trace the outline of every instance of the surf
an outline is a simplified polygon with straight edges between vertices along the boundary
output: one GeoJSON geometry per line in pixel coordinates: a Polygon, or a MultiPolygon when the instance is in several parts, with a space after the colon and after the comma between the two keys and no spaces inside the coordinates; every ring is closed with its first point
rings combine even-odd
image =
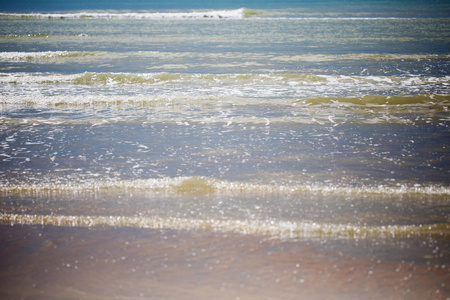
{"type": "Polygon", "coordinates": [[[363,226],[309,222],[304,222],[243,220],[194,219],[153,217],[107,216],[96,216],[82,215],[78,216],[56,215],[4,214],[0,213],[0,223],[12,225],[22,225],[63,226],[68,227],[94,227],[98,226],[121,227],[152,229],[195,230],[207,230],[223,232],[233,232],[243,234],[269,236],[281,238],[324,238],[363,239],[371,237],[381,238],[410,236],[450,236],[450,223],[439,224],[413,225],[363,226]]]}
{"type": "Polygon", "coordinates": [[[128,180],[92,180],[88,182],[80,183],[73,182],[59,183],[12,184],[4,183],[0,185],[0,193],[7,193],[34,194],[50,193],[54,192],[63,193],[70,193],[75,191],[82,192],[98,192],[112,190],[118,190],[165,191],[170,193],[193,194],[238,193],[284,193],[288,194],[297,193],[318,193],[326,195],[334,194],[337,195],[390,195],[427,195],[450,196],[450,188],[445,186],[435,185],[401,184],[390,185],[362,186],[319,184],[262,184],[247,182],[232,181],[222,180],[210,177],[200,176],[191,176],[189,177],[171,177],[128,180]]]}
{"type": "Polygon", "coordinates": [[[258,11],[241,8],[240,9],[230,10],[217,10],[183,11],[167,11],[159,12],[155,11],[147,12],[124,12],[120,11],[114,12],[108,12],[86,11],[80,12],[48,13],[0,13],[0,18],[11,18],[34,19],[148,19],[152,20],[169,19],[240,19],[260,14],[258,11]]]}

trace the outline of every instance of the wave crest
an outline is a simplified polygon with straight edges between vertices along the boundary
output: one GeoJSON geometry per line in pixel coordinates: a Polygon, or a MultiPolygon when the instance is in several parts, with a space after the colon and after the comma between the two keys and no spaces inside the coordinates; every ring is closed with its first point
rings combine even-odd
{"type": "Polygon", "coordinates": [[[0,18],[21,18],[44,19],[125,19],[240,19],[260,14],[260,12],[248,9],[240,8],[241,9],[229,10],[197,11],[169,12],[92,12],[88,11],[82,12],[52,13],[0,13],[0,18]]]}
{"type": "Polygon", "coordinates": [[[208,177],[200,176],[193,176],[191,177],[183,177],[152,179],[129,180],[117,181],[94,181],[86,183],[64,183],[56,184],[52,183],[32,184],[6,184],[0,185],[0,192],[38,193],[53,192],[94,191],[100,191],[117,189],[138,190],[164,190],[168,192],[179,193],[198,193],[202,194],[213,193],[242,192],[257,193],[261,192],[266,193],[291,193],[300,192],[330,194],[371,194],[402,195],[411,194],[434,195],[450,195],[450,188],[443,186],[401,185],[391,186],[383,185],[358,187],[348,186],[321,185],[317,184],[293,185],[258,184],[254,183],[226,181],[208,177]]]}
{"type": "MultiPolygon", "coordinates": [[[[104,73],[86,72],[84,73],[72,74],[68,75],[52,73],[0,73],[0,83],[29,84],[53,84],[62,83],[88,85],[97,84],[106,84],[110,83],[119,84],[142,84],[183,82],[226,84],[240,85],[271,84],[284,85],[290,87],[305,85],[340,85],[344,84],[351,85],[415,86],[418,86],[430,84],[447,86],[450,81],[450,76],[436,77],[423,77],[419,76],[411,77],[387,76],[358,76],[303,74],[260,74],[256,73],[242,74],[212,74],[190,73],[168,73],[164,72],[156,73],[114,73],[110,72],[104,73]]],[[[61,53],[57,55],[76,56],[82,54],[61,53]]],[[[94,52],[88,52],[82,55],[88,56],[97,54],[94,52]]],[[[25,55],[21,57],[31,57],[34,55],[25,55]]],[[[46,57],[46,54],[42,54],[41,57],[46,57]]]]}
{"type": "Polygon", "coordinates": [[[177,218],[149,217],[105,216],[81,216],[47,215],[9,214],[0,214],[0,222],[12,226],[26,224],[30,225],[82,227],[104,226],[160,229],[189,230],[210,230],[224,232],[234,232],[245,234],[274,236],[282,238],[322,238],[326,237],[355,239],[373,237],[424,236],[436,235],[445,236],[450,236],[450,223],[423,225],[412,225],[364,226],[307,222],[274,221],[240,220],[194,219],[177,218]]]}

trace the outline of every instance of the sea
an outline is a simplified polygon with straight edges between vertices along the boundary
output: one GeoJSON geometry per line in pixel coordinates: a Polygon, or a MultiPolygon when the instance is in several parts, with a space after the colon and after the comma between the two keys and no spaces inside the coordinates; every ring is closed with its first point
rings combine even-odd
{"type": "Polygon", "coordinates": [[[0,5],[0,298],[5,299],[418,299],[450,299],[450,5],[447,1],[353,0],[144,1],[1,0],[0,5]]]}

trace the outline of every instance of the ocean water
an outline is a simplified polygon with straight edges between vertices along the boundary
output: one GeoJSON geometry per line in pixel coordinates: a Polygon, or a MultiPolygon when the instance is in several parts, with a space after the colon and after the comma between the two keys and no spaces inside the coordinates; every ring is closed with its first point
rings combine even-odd
{"type": "Polygon", "coordinates": [[[3,295],[10,298],[57,299],[150,298],[295,299],[356,299],[368,293],[374,299],[449,299],[450,241],[450,6],[444,1],[282,1],[278,2],[248,1],[187,2],[174,0],[162,3],[155,1],[36,1],[0,2],[0,206],[1,234],[3,295]],[[122,274],[100,280],[98,274],[122,274]],[[79,281],[82,273],[91,283],[79,281]],[[179,253],[198,253],[187,258],[179,253]],[[61,274],[67,275],[67,282],[59,279],[61,274]]]}

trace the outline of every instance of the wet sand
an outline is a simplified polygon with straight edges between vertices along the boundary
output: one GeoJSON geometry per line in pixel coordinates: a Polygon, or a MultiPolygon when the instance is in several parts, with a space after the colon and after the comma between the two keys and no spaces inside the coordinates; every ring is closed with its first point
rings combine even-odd
{"type": "Polygon", "coordinates": [[[450,276],[448,242],[443,238],[425,246],[425,241],[406,239],[393,242],[383,240],[309,240],[289,241],[251,235],[217,233],[209,231],[182,231],[104,227],[86,228],[29,225],[19,226],[0,225],[0,299],[7,299],[343,299],[450,299],[450,276]]]}

